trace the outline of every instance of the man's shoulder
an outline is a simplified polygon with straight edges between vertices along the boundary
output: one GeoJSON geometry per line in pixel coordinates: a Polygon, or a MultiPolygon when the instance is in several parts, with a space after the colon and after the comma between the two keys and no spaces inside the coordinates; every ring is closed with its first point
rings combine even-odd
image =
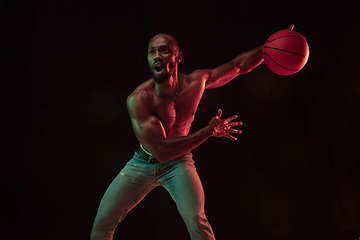
{"type": "Polygon", "coordinates": [[[151,98],[151,94],[150,93],[152,89],[151,84],[152,86],[151,79],[146,81],[141,84],[127,97],[127,101],[126,102],[129,109],[131,109],[136,106],[141,105],[148,103],[151,98]]]}
{"type": "Polygon", "coordinates": [[[141,103],[146,102],[150,99],[151,96],[149,92],[144,89],[138,89],[133,92],[127,97],[127,104],[132,104],[137,103],[137,104],[141,103]]]}
{"type": "Polygon", "coordinates": [[[130,98],[136,97],[134,98],[140,98],[148,96],[150,92],[154,90],[154,81],[151,79],[150,79],[146,81],[137,86],[135,90],[128,96],[128,100],[130,98]]]}
{"type": "Polygon", "coordinates": [[[131,93],[127,98],[127,101],[134,101],[134,100],[138,101],[148,97],[149,95],[148,91],[147,91],[144,89],[137,89],[131,93]]]}

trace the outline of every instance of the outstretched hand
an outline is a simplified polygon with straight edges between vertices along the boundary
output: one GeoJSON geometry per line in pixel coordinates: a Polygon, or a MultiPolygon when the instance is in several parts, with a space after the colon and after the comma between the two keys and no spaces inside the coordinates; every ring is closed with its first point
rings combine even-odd
{"type": "Polygon", "coordinates": [[[220,119],[223,110],[219,109],[216,115],[210,120],[209,125],[209,126],[213,128],[213,131],[212,136],[217,137],[226,137],[232,140],[236,141],[238,139],[237,138],[229,134],[232,133],[240,134],[243,132],[240,130],[238,130],[231,127],[239,126],[243,124],[242,122],[229,122],[237,118],[237,115],[235,115],[225,119],[220,119]]]}

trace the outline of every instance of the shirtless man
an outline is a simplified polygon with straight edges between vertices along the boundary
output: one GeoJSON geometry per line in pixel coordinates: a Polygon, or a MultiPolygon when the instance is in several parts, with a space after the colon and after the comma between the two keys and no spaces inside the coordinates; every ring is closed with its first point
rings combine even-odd
{"type": "Polygon", "coordinates": [[[191,151],[197,147],[210,137],[226,137],[232,140],[238,140],[229,133],[240,134],[242,131],[232,128],[243,124],[239,122],[230,122],[238,117],[234,116],[224,119],[220,119],[222,113],[221,108],[205,127],[193,133],[189,134],[190,127],[199,103],[205,89],[218,88],[240,75],[248,73],[263,62],[263,45],[243,53],[231,61],[211,70],[197,70],[190,74],[178,73],[178,63],[182,61],[183,55],[179,50],[179,46],[176,39],[171,35],[163,33],[157,35],[150,40],[148,47],[148,61],[153,77],[138,86],[129,96],[127,100],[127,105],[133,128],[140,145],[134,156],[126,165],[110,185],[101,202],[92,230],[91,239],[102,239],[110,240],[118,223],[124,219],[127,213],[141,201],[154,187],[161,186],[165,188],[176,203],[179,212],[185,222],[192,240],[214,240],[215,236],[204,212],[204,192],[193,161],[191,151]]]}

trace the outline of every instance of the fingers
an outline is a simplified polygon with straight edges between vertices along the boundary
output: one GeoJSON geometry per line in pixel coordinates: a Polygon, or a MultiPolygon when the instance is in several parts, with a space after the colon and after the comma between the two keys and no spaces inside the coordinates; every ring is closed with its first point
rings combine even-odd
{"type": "Polygon", "coordinates": [[[235,115],[232,115],[234,116],[229,117],[224,120],[225,125],[226,124],[231,121],[237,118],[239,116],[235,115]]]}
{"type": "Polygon", "coordinates": [[[242,132],[241,130],[235,129],[230,129],[228,132],[239,134],[243,133],[242,132]]]}
{"type": "Polygon", "coordinates": [[[218,109],[218,111],[215,117],[215,118],[220,120],[218,127],[219,128],[216,135],[213,136],[221,137],[225,137],[236,142],[237,138],[231,135],[230,134],[230,133],[241,134],[242,132],[241,130],[235,129],[231,127],[240,126],[244,124],[241,122],[230,122],[233,120],[237,118],[239,116],[235,115],[234,115],[223,120],[220,119],[220,118],[222,114],[222,110],[220,109],[218,109]]]}
{"type": "Polygon", "coordinates": [[[227,135],[225,135],[225,137],[231,140],[236,141],[237,139],[237,138],[229,134],[227,135]]]}
{"type": "Polygon", "coordinates": [[[244,124],[241,122],[230,122],[232,123],[228,123],[228,124],[229,127],[240,126],[244,124]]]}
{"type": "Polygon", "coordinates": [[[227,132],[225,136],[226,137],[234,141],[238,140],[237,139],[237,138],[231,135],[230,134],[230,133],[241,134],[242,134],[242,131],[237,129],[231,129],[227,130],[227,132]]]}
{"type": "Polygon", "coordinates": [[[226,134],[228,135],[223,136],[231,140],[235,141],[238,139],[235,137],[230,135],[230,134],[226,134]]]}
{"type": "Polygon", "coordinates": [[[290,24],[292,25],[287,29],[292,30],[294,29],[294,24],[290,24]]]}
{"type": "MultiPolygon", "coordinates": [[[[224,121],[224,124],[226,124],[235,119],[239,116],[236,115],[234,115],[232,116],[225,119],[224,119],[223,123],[224,121]]],[[[218,119],[220,118],[222,114],[222,110],[220,109],[218,109],[218,111],[215,117],[218,119]]],[[[240,122],[238,122],[242,124],[238,124],[241,125],[243,124],[240,122]]]]}
{"type": "Polygon", "coordinates": [[[236,122],[228,124],[229,129],[226,129],[226,132],[224,136],[227,138],[232,140],[235,141],[238,139],[230,134],[231,133],[238,134],[242,134],[242,131],[237,129],[231,128],[230,127],[231,124],[231,127],[234,126],[242,125],[242,122],[236,122]]]}

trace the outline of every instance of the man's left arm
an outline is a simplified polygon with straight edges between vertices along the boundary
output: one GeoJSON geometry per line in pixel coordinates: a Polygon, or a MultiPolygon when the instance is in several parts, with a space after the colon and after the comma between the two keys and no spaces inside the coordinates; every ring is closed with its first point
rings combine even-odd
{"type": "Polygon", "coordinates": [[[236,77],[245,74],[249,72],[255,68],[263,62],[263,45],[245,52],[241,54],[231,61],[220,66],[212,70],[197,70],[200,71],[204,71],[207,77],[207,79],[205,87],[208,89],[221,87],[236,77]]]}
{"type": "MultiPolygon", "coordinates": [[[[236,77],[245,74],[249,72],[255,68],[263,62],[263,45],[260,46],[245,52],[241,54],[231,61],[220,66],[212,70],[198,70],[201,75],[205,77],[206,83],[205,88],[208,89],[221,87],[236,77]]],[[[292,23],[288,30],[293,30],[294,26],[292,23]]]]}

